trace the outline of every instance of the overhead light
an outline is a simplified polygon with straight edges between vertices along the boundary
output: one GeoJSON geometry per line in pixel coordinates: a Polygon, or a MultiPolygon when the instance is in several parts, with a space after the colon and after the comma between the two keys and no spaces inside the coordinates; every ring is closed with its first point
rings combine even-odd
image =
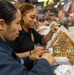
{"type": "Polygon", "coordinates": [[[33,6],[36,7],[36,5],[33,6]]]}
{"type": "Polygon", "coordinates": [[[44,2],[46,0],[38,0],[38,2],[44,2]]]}
{"type": "Polygon", "coordinates": [[[56,5],[53,7],[57,8],[59,6],[56,5]]]}
{"type": "Polygon", "coordinates": [[[64,5],[64,2],[62,2],[61,5],[64,5]]]}
{"type": "Polygon", "coordinates": [[[11,1],[12,4],[15,4],[15,2],[11,1]]]}

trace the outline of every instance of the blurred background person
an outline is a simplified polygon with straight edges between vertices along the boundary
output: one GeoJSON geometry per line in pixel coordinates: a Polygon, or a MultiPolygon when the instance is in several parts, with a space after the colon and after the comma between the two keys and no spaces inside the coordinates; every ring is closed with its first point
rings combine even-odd
{"type": "Polygon", "coordinates": [[[74,28],[74,12],[72,13],[70,13],[69,18],[69,23],[70,21],[69,26],[70,27],[72,27],[73,26],[74,28]]]}
{"type": "Polygon", "coordinates": [[[60,12],[59,10],[58,17],[58,21],[57,21],[60,25],[61,26],[62,25],[66,28],[68,29],[68,24],[69,22],[66,16],[66,12],[62,10],[60,12]]]}

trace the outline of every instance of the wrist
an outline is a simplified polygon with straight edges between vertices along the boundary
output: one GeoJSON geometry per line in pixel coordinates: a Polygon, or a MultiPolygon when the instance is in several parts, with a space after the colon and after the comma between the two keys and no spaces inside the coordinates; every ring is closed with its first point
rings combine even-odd
{"type": "Polygon", "coordinates": [[[51,29],[50,32],[52,35],[54,33],[51,29]]]}
{"type": "Polygon", "coordinates": [[[30,49],[29,54],[30,56],[32,53],[30,49]]]}

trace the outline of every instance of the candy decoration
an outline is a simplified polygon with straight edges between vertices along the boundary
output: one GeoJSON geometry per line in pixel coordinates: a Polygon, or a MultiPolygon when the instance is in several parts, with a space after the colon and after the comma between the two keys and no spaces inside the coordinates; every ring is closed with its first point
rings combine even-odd
{"type": "Polygon", "coordinates": [[[44,3],[43,7],[46,8],[48,5],[48,0],[45,0],[44,3]]]}
{"type": "Polygon", "coordinates": [[[44,2],[44,6],[46,9],[47,6],[51,6],[54,2],[54,0],[45,0],[44,2]]]}

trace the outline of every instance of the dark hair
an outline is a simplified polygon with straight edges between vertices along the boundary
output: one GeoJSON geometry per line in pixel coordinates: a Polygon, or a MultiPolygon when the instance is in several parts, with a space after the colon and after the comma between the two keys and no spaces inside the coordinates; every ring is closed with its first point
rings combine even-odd
{"type": "Polygon", "coordinates": [[[26,3],[30,3],[30,0],[25,0],[26,3]]]}
{"type": "Polygon", "coordinates": [[[60,12],[64,13],[66,16],[66,12],[64,10],[60,10],[60,12]]]}
{"type": "Polygon", "coordinates": [[[3,0],[0,0],[0,19],[2,19],[6,22],[5,23],[9,25],[12,21],[13,20],[17,17],[14,15],[17,11],[17,10],[16,6],[11,3],[11,2],[3,0]]]}
{"type": "Polygon", "coordinates": [[[30,10],[34,10],[34,6],[32,4],[28,3],[23,3],[18,6],[18,7],[22,15],[23,14],[29,12],[30,10]]]}
{"type": "Polygon", "coordinates": [[[48,15],[50,16],[55,16],[55,14],[53,12],[48,15]]]}

